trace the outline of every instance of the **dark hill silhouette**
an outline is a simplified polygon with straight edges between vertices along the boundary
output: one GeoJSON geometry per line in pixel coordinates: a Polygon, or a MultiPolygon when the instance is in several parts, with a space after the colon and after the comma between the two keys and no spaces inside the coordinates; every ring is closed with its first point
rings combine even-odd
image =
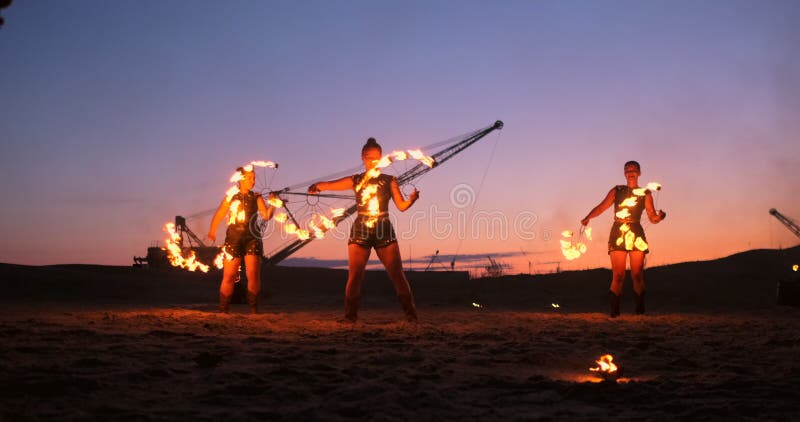
{"type": "MultiPolygon", "coordinates": [[[[219,277],[217,273],[192,273],[176,269],[152,269],[91,265],[32,266],[0,264],[0,277],[4,293],[0,301],[20,305],[62,303],[94,308],[109,304],[142,307],[173,305],[208,305],[210,310],[216,300],[219,277]]],[[[648,312],[666,312],[736,310],[753,310],[775,306],[777,281],[798,276],[790,267],[800,261],[800,247],[777,250],[752,250],[713,260],[680,263],[647,269],[648,312]]],[[[611,272],[605,268],[540,275],[517,275],[469,280],[465,272],[408,272],[420,307],[471,308],[474,301],[485,310],[502,309],[563,312],[584,312],[603,311],[611,272]]],[[[265,309],[301,309],[305,307],[340,307],[347,274],[345,270],[278,266],[264,270],[265,309]]],[[[383,271],[368,272],[363,295],[364,306],[396,306],[392,285],[383,271]]],[[[631,283],[627,280],[623,297],[623,312],[630,312],[632,305],[631,283]]]]}

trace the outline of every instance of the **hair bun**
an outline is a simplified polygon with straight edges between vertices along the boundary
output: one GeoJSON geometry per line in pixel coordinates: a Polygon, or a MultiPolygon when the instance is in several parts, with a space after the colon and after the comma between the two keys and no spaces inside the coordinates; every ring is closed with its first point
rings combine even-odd
{"type": "Polygon", "coordinates": [[[375,138],[371,137],[370,136],[367,141],[362,148],[362,156],[367,150],[371,149],[375,149],[382,150],[382,148],[377,142],[375,138]]]}

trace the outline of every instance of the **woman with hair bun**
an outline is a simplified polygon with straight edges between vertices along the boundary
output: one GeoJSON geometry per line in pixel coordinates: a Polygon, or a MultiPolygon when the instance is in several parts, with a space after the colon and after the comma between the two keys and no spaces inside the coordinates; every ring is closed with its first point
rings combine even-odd
{"type": "Polygon", "coordinates": [[[345,322],[356,322],[361,290],[365,273],[365,268],[373,247],[393,283],[407,322],[417,322],[417,316],[413,293],[403,270],[400,252],[395,233],[389,218],[388,209],[389,199],[393,200],[397,208],[402,212],[411,207],[419,198],[419,192],[415,190],[405,199],[394,176],[382,174],[375,168],[382,156],[382,148],[373,137],[362,147],[361,157],[365,167],[365,172],[336,180],[315,183],[308,188],[309,194],[316,194],[328,190],[354,190],[358,201],[358,215],[352,225],[348,242],[348,256],[349,268],[348,279],[345,291],[345,322]]]}

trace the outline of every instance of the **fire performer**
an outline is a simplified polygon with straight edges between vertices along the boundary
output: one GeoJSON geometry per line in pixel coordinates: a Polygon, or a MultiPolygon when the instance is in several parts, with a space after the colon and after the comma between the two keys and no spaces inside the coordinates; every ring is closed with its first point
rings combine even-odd
{"type": "Polygon", "coordinates": [[[666,217],[665,211],[655,211],[651,190],[638,187],[638,179],[641,174],[640,164],[635,161],[627,161],[624,166],[624,173],[627,184],[613,187],[602,202],[591,210],[587,216],[580,223],[586,227],[591,219],[600,215],[613,204],[615,208],[615,218],[609,238],[608,247],[612,268],[612,280],[609,293],[610,303],[610,316],[614,318],[620,315],[620,298],[626,273],[626,258],[630,256],[630,265],[636,304],[635,312],[640,315],[645,313],[644,298],[645,291],[644,270],[644,259],[649,250],[640,220],[642,212],[646,209],[648,218],[655,225],[666,217]]]}
{"type": "Polygon", "coordinates": [[[388,215],[389,198],[393,200],[397,208],[402,212],[411,207],[419,198],[419,192],[415,189],[405,200],[395,177],[379,173],[377,166],[382,156],[382,148],[374,138],[370,138],[362,148],[361,156],[366,172],[335,180],[315,183],[308,188],[309,194],[316,194],[326,190],[354,190],[358,200],[358,215],[351,228],[348,244],[349,272],[345,293],[345,322],[356,322],[361,290],[365,273],[365,268],[373,247],[394,285],[407,321],[416,322],[417,316],[413,293],[404,272],[397,239],[388,215]]]}
{"type": "MultiPolygon", "coordinates": [[[[240,167],[235,170],[239,173],[237,193],[224,197],[211,222],[208,239],[215,241],[217,227],[226,214],[230,212],[225,241],[222,251],[225,257],[223,269],[223,275],[220,288],[220,311],[224,313],[228,312],[234,289],[235,279],[240,269],[243,257],[244,259],[248,284],[247,300],[250,307],[250,314],[258,313],[258,298],[261,287],[261,261],[263,253],[263,245],[256,222],[256,212],[265,220],[270,220],[274,211],[274,207],[266,204],[262,196],[252,191],[255,184],[255,173],[251,166],[247,168],[240,167]]],[[[276,196],[270,192],[270,199],[276,196]]]]}

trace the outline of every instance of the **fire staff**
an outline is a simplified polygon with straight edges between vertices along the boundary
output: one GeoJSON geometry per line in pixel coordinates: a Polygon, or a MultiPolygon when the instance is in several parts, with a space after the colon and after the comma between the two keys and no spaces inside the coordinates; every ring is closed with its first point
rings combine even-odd
{"type": "Polygon", "coordinates": [[[648,218],[655,225],[666,217],[665,211],[655,211],[652,194],[649,189],[639,187],[638,180],[641,173],[641,165],[635,161],[629,161],[624,164],[625,185],[618,185],[612,188],[601,203],[592,209],[581,222],[585,227],[593,217],[597,217],[614,204],[615,217],[609,238],[608,248],[612,269],[612,280],[609,293],[610,305],[610,316],[614,318],[620,315],[620,301],[625,275],[627,258],[630,257],[630,265],[636,304],[635,313],[644,314],[645,310],[644,299],[645,291],[644,268],[644,259],[649,249],[640,220],[642,213],[646,210],[648,218]]]}
{"type": "MultiPolygon", "coordinates": [[[[216,231],[219,224],[227,213],[229,216],[225,242],[222,250],[225,258],[223,266],[223,275],[220,287],[220,311],[224,313],[228,312],[234,288],[235,278],[239,272],[242,261],[244,259],[248,282],[247,300],[250,307],[250,313],[254,314],[258,312],[258,298],[261,287],[261,261],[263,253],[263,245],[256,219],[258,213],[265,220],[269,220],[272,216],[274,209],[271,205],[267,205],[261,195],[252,191],[255,184],[255,175],[252,165],[237,168],[233,180],[238,180],[238,188],[230,192],[222,201],[213,217],[207,237],[212,241],[216,240],[216,231]]],[[[274,198],[272,192],[269,199],[274,198]]]]}
{"type": "Polygon", "coordinates": [[[358,201],[358,215],[351,228],[348,244],[349,271],[345,294],[345,321],[350,322],[356,321],[365,268],[373,248],[384,266],[394,286],[407,321],[412,322],[418,321],[413,293],[404,273],[397,239],[388,215],[388,203],[391,198],[401,212],[411,207],[419,199],[419,192],[415,189],[405,200],[395,177],[381,174],[378,165],[382,155],[382,147],[371,137],[362,148],[361,156],[366,172],[335,180],[315,183],[308,188],[309,194],[316,194],[326,190],[354,190],[358,201]]]}

